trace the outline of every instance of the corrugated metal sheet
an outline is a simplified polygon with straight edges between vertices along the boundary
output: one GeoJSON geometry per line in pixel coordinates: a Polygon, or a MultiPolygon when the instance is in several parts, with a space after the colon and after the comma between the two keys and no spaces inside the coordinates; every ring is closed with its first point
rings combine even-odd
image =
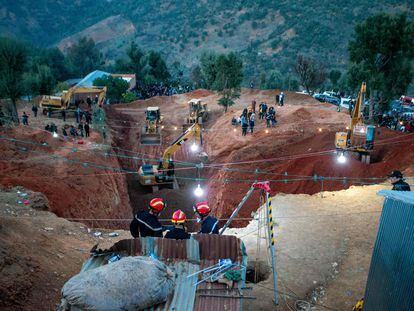
{"type": "MultiPolygon", "coordinates": [[[[226,236],[199,234],[188,240],[177,240],[157,238],[145,238],[121,240],[113,245],[110,249],[102,251],[95,256],[90,258],[83,266],[82,271],[88,270],[104,264],[115,253],[125,256],[145,256],[154,255],[169,266],[175,269],[177,277],[174,295],[165,303],[149,310],[165,311],[198,310],[202,311],[233,310],[241,310],[242,304],[242,299],[228,297],[231,295],[238,295],[239,291],[226,291],[225,284],[211,283],[202,283],[195,287],[198,275],[188,278],[187,276],[201,269],[217,264],[219,259],[230,259],[245,266],[247,265],[247,255],[243,243],[236,236],[226,236]],[[204,294],[219,294],[227,297],[212,297],[200,296],[200,290],[204,294]]],[[[235,284],[235,288],[243,288],[245,283],[245,269],[241,281],[235,284]]]]}
{"type": "Polygon", "coordinates": [[[98,70],[96,70],[90,73],[81,80],[74,86],[79,87],[89,87],[93,86],[93,83],[95,79],[100,78],[104,76],[109,76],[110,74],[106,72],[98,70]]]}
{"type": "Polygon", "coordinates": [[[145,237],[147,238],[129,239],[122,240],[114,244],[110,249],[104,252],[110,252],[119,253],[128,256],[147,256],[154,254],[159,259],[166,262],[177,261],[188,261],[197,262],[200,260],[199,255],[199,245],[198,241],[194,239],[182,240],[177,240],[145,237]]]}
{"type": "Polygon", "coordinates": [[[242,242],[237,237],[229,235],[218,235],[198,234],[193,237],[199,242],[200,248],[200,260],[216,260],[221,259],[228,258],[235,262],[241,262],[243,255],[242,250],[240,246],[242,242]]]}
{"type": "Polygon", "coordinates": [[[410,196],[414,196],[414,193],[388,192],[386,191],[379,194],[386,196],[380,220],[378,232],[372,256],[365,294],[364,311],[414,310],[414,200],[410,201],[410,196]]]}
{"type": "MultiPolygon", "coordinates": [[[[195,236],[200,245],[200,270],[218,263],[218,259],[230,259],[233,261],[247,266],[247,254],[241,240],[234,236],[200,234],[195,236]]],[[[224,284],[212,283],[203,283],[198,285],[197,289],[198,291],[196,298],[194,310],[200,311],[209,310],[213,311],[218,310],[242,310],[242,299],[229,297],[230,295],[234,295],[234,292],[225,291],[226,287],[224,284]],[[226,297],[214,297],[200,296],[199,293],[207,294],[228,296],[226,297]]],[[[235,284],[235,288],[243,288],[245,283],[245,271],[244,271],[241,282],[235,284]]]]}

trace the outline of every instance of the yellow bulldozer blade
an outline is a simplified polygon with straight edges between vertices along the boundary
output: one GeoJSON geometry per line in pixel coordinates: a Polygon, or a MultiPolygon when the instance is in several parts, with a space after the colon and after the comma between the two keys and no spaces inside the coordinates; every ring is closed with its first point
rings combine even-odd
{"type": "Polygon", "coordinates": [[[161,145],[161,135],[158,130],[154,133],[148,133],[145,128],[146,127],[143,127],[141,132],[140,139],[140,143],[143,145],[161,145]]]}

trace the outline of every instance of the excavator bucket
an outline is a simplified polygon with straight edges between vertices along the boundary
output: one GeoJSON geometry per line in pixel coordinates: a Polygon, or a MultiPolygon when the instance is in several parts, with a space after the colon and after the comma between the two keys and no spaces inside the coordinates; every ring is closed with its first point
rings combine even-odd
{"type": "Polygon", "coordinates": [[[155,132],[147,132],[145,126],[142,129],[140,139],[140,143],[143,145],[161,145],[161,135],[158,128],[155,132]]]}

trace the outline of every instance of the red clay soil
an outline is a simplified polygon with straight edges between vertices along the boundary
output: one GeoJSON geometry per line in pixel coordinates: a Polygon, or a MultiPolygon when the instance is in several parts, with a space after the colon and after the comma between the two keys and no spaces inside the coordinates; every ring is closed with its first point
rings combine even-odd
{"type": "MultiPolygon", "coordinates": [[[[381,128],[376,131],[376,146],[372,164],[366,165],[351,157],[346,164],[338,164],[333,150],[335,132],[344,130],[349,122],[348,111],[338,113],[335,106],[321,103],[308,96],[288,92],[285,107],[276,107],[278,124],[266,133],[265,122],[256,118],[255,134],[242,137],[240,127],[233,127],[230,120],[234,116],[239,116],[244,108],[249,106],[254,98],[258,105],[262,101],[275,106],[275,91],[264,91],[244,89],[235,106],[231,107],[226,115],[217,104],[218,95],[204,90],[198,90],[191,93],[167,97],[159,97],[137,101],[131,104],[112,106],[106,110],[115,146],[135,151],[138,157],[157,158],[161,157],[163,150],[179,135],[182,122],[187,114],[187,101],[192,98],[201,98],[208,106],[211,117],[204,127],[204,148],[209,156],[209,161],[202,173],[202,178],[209,178],[207,198],[218,216],[227,217],[242,198],[254,180],[271,180],[272,193],[306,193],[311,194],[321,191],[321,181],[301,180],[286,182],[280,180],[289,179],[302,179],[311,176],[362,178],[371,177],[384,177],[391,169],[401,169],[408,174],[413,171],[414,136],[396,132],[381,128]],[[145,108],[149,106],[159,106],[165,117],[162,146],[158,147],[141,146],[139,142],[139,132],[143,124],[145,108]],[[255,175],[252,171],[256,169],[272,173],[255,175]],[[248,172],[235,172],[222,169],[224,168],[244,170],[248,172]],[[254,162],[231,165],[226,163],[253,161],[254,162]],[[215,168],[206,168],[210,165],[219,165],[215,168]]],[[[189,212],[195,199],[191,192],[196,183],[179,179],[180,185],[186,192],[171,190],[161,191],[157,194],[180,203],[166,212],[166,218],[177,207],[189,212]]],[[[127,176],[132,208],[136,210],[145,208],[148,200],[154,196],[138,184],[136,175],[127,176]]],[[[323,190],[337,190],[349,187],[352,184],[369,183],[373,181],[357,179],[344,182],[324,179],[323,190]]],[[[257,195],[247,203],[239,216],[248,217],[258,207],[259,201],[257,195]]],[[[176,161],[198,162],[185,147],[182,152],[178,152],[175,157],[176,161]]],[[[123,168],[137,170],[142,163],[140,160],[119,159],[123,168]]],[[[177,177],[196,177],[195,169],[177,171],[177,177]]],[[[118,151],[121,155],[127,153],[118,151]]]]}
{"type": "MultiPolygon", "coordinates": [[[[111,169],[101,168],[96,166],[115,168],[119,170],[119,165],[116,157],[106,157],[104,152],[109,152],[106,148],[95,144],[100,139],[95,132],[90,138],[84,140],[85,144],[81,145],[53,138],[50,133],[40,130],[19,126],[12,129],[0,129],[0,136],[17,139],[13,142],[4,139],[0,139],[0,184],[7,187],[18,186],[44,193],[49,201],[50,211],[61,217],[81,219],[130,219],[132,215],[124,175],[115,173],[111,169]],[[48,146],[42,146],[45,142],[48,146]]],[[[85,221],[83,223],[97,227],[126,227],[129,223],[118,221],[85,221]]]]}
{"type": "MultiPolygon", "coordinates": [[[[158,162],[152,160],[161,158],[164,151],[182,132],[182,126],[188,111],[187,102],[193,98],[208,99],[208,102],[213,102],[218,96],[206,90],[197,90],[191,93],[177,95],[169,97],[155,97],[145,100],[141,100],[128,104],[123,104],[106,107],[106,111],[108,126],[111,130],[114,149],[119,155],[119,162],[122,168],[131,171],[138,171],[139,167],[144,163],[154,164],[158,162]],[[150,106],[159,106],[164,117],[161,146],[144,146],[140,144],[140,132],[145,120],[145,109],[150,106]]],[[[155,196],[162,197],[168,201],[169,208],[163,211],[161,218],[165,219],[164,223],[168,224],[173,212],[177,209],[185,211],[189,218],[193,218],[192,206],[195,202],[192,193],[192,182],[186,182],[184,178],[195,178],[195,169],[186,169],[176,163],[176,174],[179,178],[180,190],[162,189],[156,194],[151,193],[151,189],[140,185],[136,174],[127,174],[126,177],[131,205],[134,212],[146,209],[150,200],[155,196]]],[[[181,161],[197,162],[197,158],[189,152],[189,148],[185,147],[175,153],[175,161],[181,161]]],[[[194,223],[189,223],[189,230],[195,229],[194,223]]]]}
{"type": "MultiPolygon", "coordinates": [[[[98,243],[101,248],[107,248],[120,239],[128,237],[129,233],[125,231],[117,231],[119,237],[114,238],[108,237],[111,231],[101,230],[101,237],[95,237],[93,230],[89,232],[85,225],[75,222],[70,222],[47,211],[40,211],[32,209],[32,205],[27,206],[17,203],[20,198],[17,191],[41,198],[42,194],[34,193],[20,187],[7,191],[0,189],[0,309],[5,310],[56,310],[56,306],[60,301],[60,291],[64,283],[72,276],[80,271],[82,264],[88,257],[91,247],[98,243]]],[[[47,201],[43,203],[47,205],[47,201]]]]}

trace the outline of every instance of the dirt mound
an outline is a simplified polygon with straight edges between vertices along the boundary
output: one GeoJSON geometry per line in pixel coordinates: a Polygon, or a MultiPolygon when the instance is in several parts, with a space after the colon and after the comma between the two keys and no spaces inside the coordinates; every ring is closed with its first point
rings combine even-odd
{"type": "Polygon", "coordinates": [[[91,221],[87,219],[114,219],[131,218],[132,214],[129,202],[126,183],[123,175],[115,172],[120,169],[117,158],[105,156],[110,150],[94,143],[94,135],[82,145],[54,138],[47,132],[30,128],[24,128],[20,126],[12,129],[1,129],[1,136],[5,138],[0,141],[0,184],[8,187],[15,186],[23,186],[34,191],[43,192],[48,200],[47,208],[59,216],[67,218],[83,219],[84,223],[100,227],[113,226],[119,227],[120,222],[101,221],[91,221]]]}
{"type": "Polygon", "coordinates": [[[187,93],[187,96],[193,98],[200,98],[209,96],[214,94],[214,93],[208,90],[204,89],[197,89],[199,90],[195,90],[189,93],[187,93]]]}
{"type": "MultiPolygon", "coordinates": [[[[344,165],[339,165],[333,153],[335,132],[344,130],[350,121],[348,111],[336,112],[336,106],[318,102],[308,95],[286,92],[286,103],[283,107],[275,106],[275,94],[280,91],[243,89],[240,97],[225,115],[221,107],[217,105],[218,95],[202,90],[170,97],[157,97],[127,105],[110,106],[107,111],[116,146],[126,149],[131,149],[139,155],[149,158],[160,158],[164,150],[180,133],[180,129],[188,108],[186,103],[189,98],[205,95],[202,100],[208,104],[210,119],[204,125],[204,148],[209,156],[209,162],[200,174],[209,181],[204,183],[208,188],[208,199],[219,217],[227,217],[242,198],[254,180],[270,180],[274,192],[313,194],[322,190],[336,190],[346,188],[350,185],[370,181],[359,178],[382,177],[390,170],[396,168],[409,169],[414,160],[409,158],[414,142],[409,136],[384,129],[378,129],[376,135],[377,143],[376,150],[373,156],[374,164],[367,166],[352,158],[344,165]],[[276,107],[278,125],[267,130],[265,122],[256,116],[255,134],[242,137],[240,127],[231,126],[231,118],[240,115],[243,109],[250,106],[254,99],[257,104],[265,102],[276,107]],[[158,147],[146,147],[139,144],[139,129],[143,122],[143,113],[146,106],[158,105],[166,118],[162,132],[162,145],[158,147]],[[398,139],[407,139],[407,152],[402,150],[400,144],[387,144],[398,139]],[[345,177],[351,177],[344,181],[332,180],[328,177],[345,177]],[[117,120],[125,120],[129,127],[122,126],[117,120]],[[257,168],[262,173],[253,174],[257,168]]],[[[139,185],[136,176],[127,176],[129,193],[134,211],[146,208],[146,204],[142,199],[143,194],[147,199],[154,195],[139,185]]],[[[195,182],[196,172],[193,168],[177,172],[181,188],[187,190],[195,187],[195,182]]],[[[180,208],[186,209],[195,198],[189,191],[184,198],[180,191],[168,191],[169,200],[182,200],[180,208]]],[[[185,147],[174,155],[176,161],[198,162],[185,147]]],[[[137,170],[143,161],[120,158],[120,162],[123,168],[133,168],[137,170]]],[[[250,217],[251,211],[256,209],[258,201],[253,199],[242,212],[241,216],[250,217]]]]}
{"type": "MultiPolygon", "coordinates": [[[[280,310],[287,310],[284,306],[286,301],[292,306],[299,297],[308,301],[317,302],[326,306],[331,310],[352,310],[352,306],[363,296],[377,230],[384,198],[376,194],[379,191],[390,186],[373,185],[371,186],[353,186],[346,190],[333,192],[325,192],[322,198],[319,194],[311,195],[278,195],[272,198],[273,213],[275,224],[275,233],[277,249],[277,261],[279,285],[282,291],[294,291],[294,296],[280,295],[280,310]],[[318,296],[311,295],[316,291],[320,292],[318,296]]],[[[244,228],[231,228],[226,234],[235,235],[243,240],[250,260],[262,260],[268,264],[267,245],[266,240],[262,238],[268,233],[266,227],[258,231],[259,224],[257,220],[253,220],[244,228]]],[[[273,281],[271,273],[270,277],[257,285],[253,284],[251,294],[258,299],[246,301],[244,307],[248,310],[274,310],[274,304],[272,298],[271,291],[264,291],[263,287],[272,288],[273,281]]],[[[263,217],[266,212],[263,208],[258,211],[263,217]]]]}
{"type": "Polygon", "coordinates": [[[312,115],[310,111],[308,109],[304,108],[301,108],[292,113],[291,118],[292,123],[298,121],[298,122],[308,120],[310,119],[312,115]]]}
{"type": "Polygon", "coordinates": [[[104,249],[120,239],[128,237],[129,232],[117,231],[120,237],[112,238],[108,235],[111,231],[100,230],[101,234],[98,238],[94,236],[95,230],[90,231],[84,224],[66,221],[49,212],[37,211],[23,204],[19,204],[23,194],[27,193],[33,196],[42,197],[41,193],[32,193],[29,189],[16,188],[8,190],[0,190],[0,286],[0,310],[54,310],[60,299],[60,290],[63,285],[70,277],[79,272],[83,262],[89,255],[89,251],[93,245],[99,243],[104,249]]]}

